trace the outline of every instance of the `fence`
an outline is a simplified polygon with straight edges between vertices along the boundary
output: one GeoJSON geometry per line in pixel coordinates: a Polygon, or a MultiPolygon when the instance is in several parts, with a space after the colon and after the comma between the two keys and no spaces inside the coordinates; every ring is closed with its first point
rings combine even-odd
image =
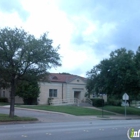
{"type": "Polygon", "coordinates": [[[75,105],[79,106],[80,102],[80,100],[76,98],[70,98],[66,99],[53,99],[50,101],[50,105],[55,105],[53,106],[58,105],[75,105]]]}

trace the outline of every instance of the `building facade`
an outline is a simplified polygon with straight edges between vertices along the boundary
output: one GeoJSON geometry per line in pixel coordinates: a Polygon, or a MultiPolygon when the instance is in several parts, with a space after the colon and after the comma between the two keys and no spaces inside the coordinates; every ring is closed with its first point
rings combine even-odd
{"type": "MultiPolygon", "coordinates": [[[[0,97],[5,97],[9,100],[7,101],[10,102],[10,95],[11,89],[9,88],[3,89],[5,88],[1,88],[0,91],[0,97]]],[[[18,96],[15,96],[15,103],[19,104],[23,104],[23,99],[18,96]]]]}
{"type": "MultiPolygon", "coordinates": [[[[80,100],[78,101],[84,101],[85,99],[86,87],[85,89],[86,83],[86,79],[82,77],[76,75],[64,74],[54,73],[50,73],[48,77],[48,78],[47,82],[39,82],[40,90],[40,92],[38,100],[38,104],[48,104],[48,98],[61,99],[72,99],[76,98],[80,100]]],[[[2,89],[1,87],[0,92],[0,97],[4,97],[8,98],[9,103],[10,101],[10,88],[6,89],[2,89]]],[[[23,104],[23,99],[17,96],[15,98],[15,103],[23,104]]]]}
{"type": "Polygon", "coordinates": [[[76,75],[64,74],[55,73],[51,73],[49,76],[48,82],[39,82],[40,88],[40,95],[38,99],[38,103],[41,104],[48,104],[48,98],[61,99],[72,99],[76,98],[80,100],[80,101],[84,101],[85,100],[86,86],[86,79],[82,77],[76,75]]]}

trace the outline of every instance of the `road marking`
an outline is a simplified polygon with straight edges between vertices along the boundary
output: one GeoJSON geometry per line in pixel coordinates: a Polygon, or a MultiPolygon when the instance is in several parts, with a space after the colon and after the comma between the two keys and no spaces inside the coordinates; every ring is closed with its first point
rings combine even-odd
{"type": "Polygon", "coordinates": [[[22,137],[27,137],[27,135],[22,135],[22,137]]]}
{"type": "Polygon", "coordinates": [[[84,130],[82,131],[89,132],[88,130],[84,130]]]}
{"type": "Polygon", "coordinates": [[[53,135],[50,133],[46,133],[46,135],[53,135]]]}
{"type": "Polygon", "coordinates": [[[99,129],[100,131],[104,131],[104,129],[99,129]]]}

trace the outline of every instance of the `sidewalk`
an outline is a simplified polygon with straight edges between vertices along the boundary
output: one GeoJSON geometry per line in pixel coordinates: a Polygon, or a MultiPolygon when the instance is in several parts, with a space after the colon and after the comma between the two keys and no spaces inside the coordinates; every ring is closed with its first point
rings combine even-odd
{"type": "MultiPolygon", "coordinates": [[[[81,106],[87,108],[98,110],[102,111],[102,110],[102,109],[95,107],[90,104],[86,103],[82,103],[78,106],[81,106]]],[[[117,113],[105,110],[103,110],[104,112],[112,113],[116,115],[120,115],[121,117],[122,114],[117,113]]]]}
{"type": "MultiPolygon", "coordinates": [[[[100,117],[98,117],[94,116],[94,119],[109,120],[127,120],[140,119],[140,116],[134,115],[126,115],[126,116],[123,114],[121,114],[109,111],[105,110],[103,110],[103,112],[114,113],[114,115],[113,116],[109,115],[111,116],[107,115],[104,115],[100,117]]],[[[98,108],[95,107],[87,103],[81,103],[80,106],[87,108],[94,109],[102,111],[102,109],[98,108]]]]}

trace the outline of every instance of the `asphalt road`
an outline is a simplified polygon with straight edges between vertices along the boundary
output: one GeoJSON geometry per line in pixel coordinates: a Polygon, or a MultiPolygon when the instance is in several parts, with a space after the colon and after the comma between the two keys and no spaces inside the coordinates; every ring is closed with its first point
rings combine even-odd
{"type": "MultiPolygon", "coordinates": [[[[35,123],[21,124],[12,123],[14,124],[1,124],[0,127],[0,140],[31,140],[95,140],[93,139],[102,140],[128,140],[127,136],[127,132],[129,128],[135,128],[135,130],[139,130],[140,128],[140,120],[98,120],[91,116],[78,117],[78,116],[69,115],[61,113],[45,112],[41,112],[30,110],[26,110],[16,109],[15,112],[16,115],[21,116],[35,117],[39,119],[39,122],[35,123]]],[[[6,108],[0,107],[0,113],[8,114],[9,112],[9,108],[6,108]]]]}
{"type": "Polygon", "coordinates": [[[43,123],[23,124],[14,124],[8,125],[10,124],[4,125],[0,125],[0,140],[49,140],[128,140],[127,135],[127,130],[130,128],[135,128],[135,130],[136,130],[140,129],[140,120],[94,120],[93,121],[75,122],[47,123],[43,123]]]}

